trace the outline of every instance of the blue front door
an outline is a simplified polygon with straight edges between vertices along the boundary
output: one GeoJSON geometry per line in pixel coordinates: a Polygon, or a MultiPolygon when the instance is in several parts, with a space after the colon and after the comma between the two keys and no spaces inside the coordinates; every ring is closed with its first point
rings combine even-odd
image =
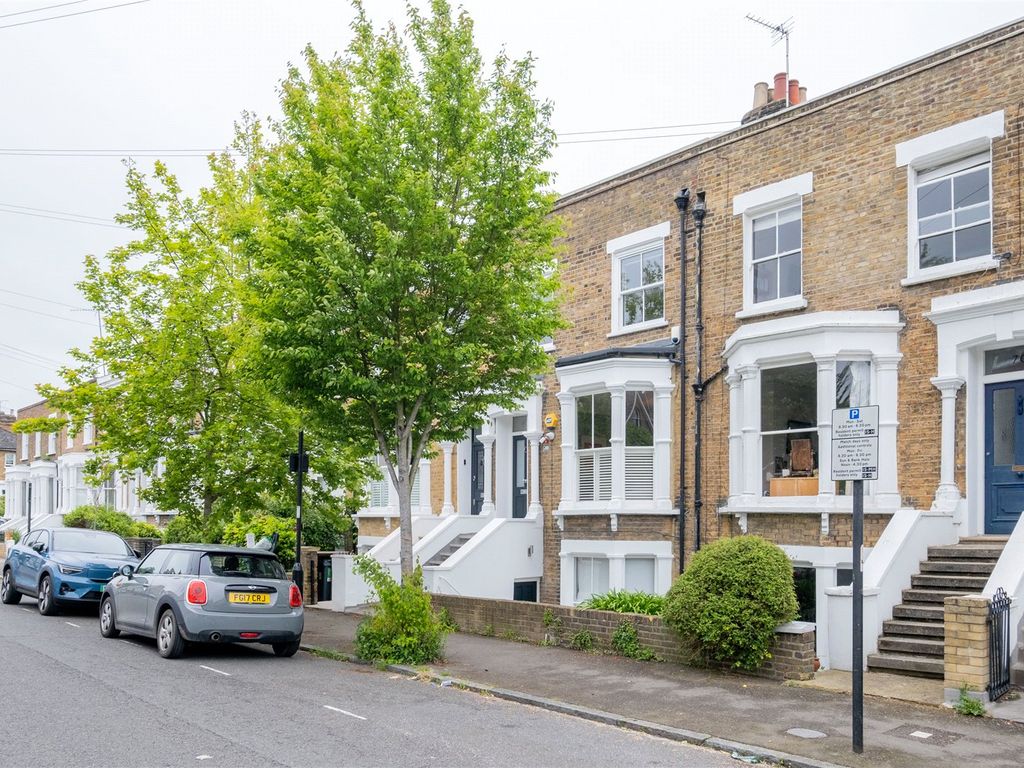
{"type": "Polygon", "coordinates": [[[985,534],[1011,534],[1024,508],[1024,380],[985,385],[985,534]]]}

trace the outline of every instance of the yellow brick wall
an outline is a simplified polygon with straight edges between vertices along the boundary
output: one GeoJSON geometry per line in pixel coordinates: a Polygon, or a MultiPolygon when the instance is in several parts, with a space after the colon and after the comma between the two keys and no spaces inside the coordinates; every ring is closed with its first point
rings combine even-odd
{"type": "Polygon", "coordinates": [[[959,688],[966,685],[970,691],[984,691],[989,681],[989,649],[987,621],[990,600],[978,595],[945,598],[944,627],[945,635],[944,648],[945,688],[959,688]]]}
{"type": "MultiPolygon", "coordinates": [[[[808,172],[814,173],[814,190],[803,199],[803,283],[808,312],[897,309],[906,325],[900,336],[898,465],[899,487],[905,507],[928,508],[939,480],[940,395],[929,379],[937,373],[935,326],[924,316],[934,297],[1024,278],[1024,249],[1021,245],[1021,141],[1024,111],[1019,102],[1019,77],[1024,68],[1024,37],[1018,34],[998,42],[963,46],[785,112],[561,199],[557,209],[566,226],[561,263],[563,309],[570,326],[554,336],[558,357],[667,338],[668,327],[609,338],[611,310],[611,260],[606,251],[607,241],[668,220],[672,230],[665,242],[665,309],[669,326],[679,322],[679,220],[673,199],[681,187],[705,191],[708,209],[704,235],[705,377],[719,369],[726,339],[744,323],[734,316],[743,307],[743,218],[732,214],[732,199],[740,193],[808,172]],[[1014,255],[1002,268],[903,288],[900,283],[907,270],[907,174],[895,161],[895,144],[998,110],[1005,110],[1005,136],[992,142],[993,251],[1014,255]]],[[[715,513],[728,494],[728,387],[722,376],[710,385],[705,399],[702,538],[706,541],[737,534],[736,523],[715,513]]],[[[821,539],[817,516],[750,516],[750,528],[781,543],[848,545],[850,515],[832,515],[830,536],[821,539]]],[[[542,455],[543,506],[549,513],[557,507],[560,482],[560,436],[542,455]]],[[[544,600],[557,595],[557,552],[562,534],[547,520],[544,600]]],[[[687,507],[692,510],[694,397],[687,392],[687,507]]],[[[693,274],[694,239],[689,239],[687,357],[695,354],[693,274]]],[[[964,392],[958,397],[957,482],[964,489],[964,392]]],[[[677,395],[673,417],[672,498],[676,498],[679,454],[677,395]]],[[[548,375],[545,411],[558,411],[556,379],[548,375]]],[[[866,525],[866,544],[876,541],[887,520],[878,516],[866,525]]],[[[693,541],[692,515],[685,535],[693,541]]],[[[619,539],[631,536],[620,528],[619,539]]]]}

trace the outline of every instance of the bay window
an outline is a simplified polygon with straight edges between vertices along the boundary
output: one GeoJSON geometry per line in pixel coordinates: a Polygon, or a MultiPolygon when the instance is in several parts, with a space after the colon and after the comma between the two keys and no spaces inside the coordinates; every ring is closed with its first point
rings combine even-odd
{"type": "Polygon", "coordinates": [[[765,469],[762,493],[767,496],[789,496],[816,495],[818,491],[816,476],[818,465],[817,396],[817,366],[813,363],[761,370],[761,429],[762,463],[765,469]]]}

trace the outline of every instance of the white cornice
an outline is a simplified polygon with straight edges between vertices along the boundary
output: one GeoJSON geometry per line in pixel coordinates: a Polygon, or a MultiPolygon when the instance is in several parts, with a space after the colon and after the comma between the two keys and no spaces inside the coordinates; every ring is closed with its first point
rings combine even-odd
{"type": "Polygon", "coordinates": [[[1024,310],[1024,280],[933,298],[929,312],[923,315],[936,325],[957,321],[1000,314],[1007,312],[1024,310]]]}

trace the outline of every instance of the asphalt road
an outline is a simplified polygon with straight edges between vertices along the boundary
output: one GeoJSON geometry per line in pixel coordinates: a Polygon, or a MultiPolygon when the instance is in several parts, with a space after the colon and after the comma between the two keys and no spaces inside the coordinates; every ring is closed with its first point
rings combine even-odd
{"type": "Polygon", "coordinates": [[[24,598],[19,606],[0,606],[0,766],[71,767],[82,766],[303,766],[570,766],[737,766],[729,755],[597,724],[448,687],[300,653],[291,659],[279,659],[261,646],[191,647],[180,661],[160,659],[153,641],[124,635],[118,640],[102,639],[93,613],[78,611],[48,618],[38,614],[34,600],[24,598]]]}

